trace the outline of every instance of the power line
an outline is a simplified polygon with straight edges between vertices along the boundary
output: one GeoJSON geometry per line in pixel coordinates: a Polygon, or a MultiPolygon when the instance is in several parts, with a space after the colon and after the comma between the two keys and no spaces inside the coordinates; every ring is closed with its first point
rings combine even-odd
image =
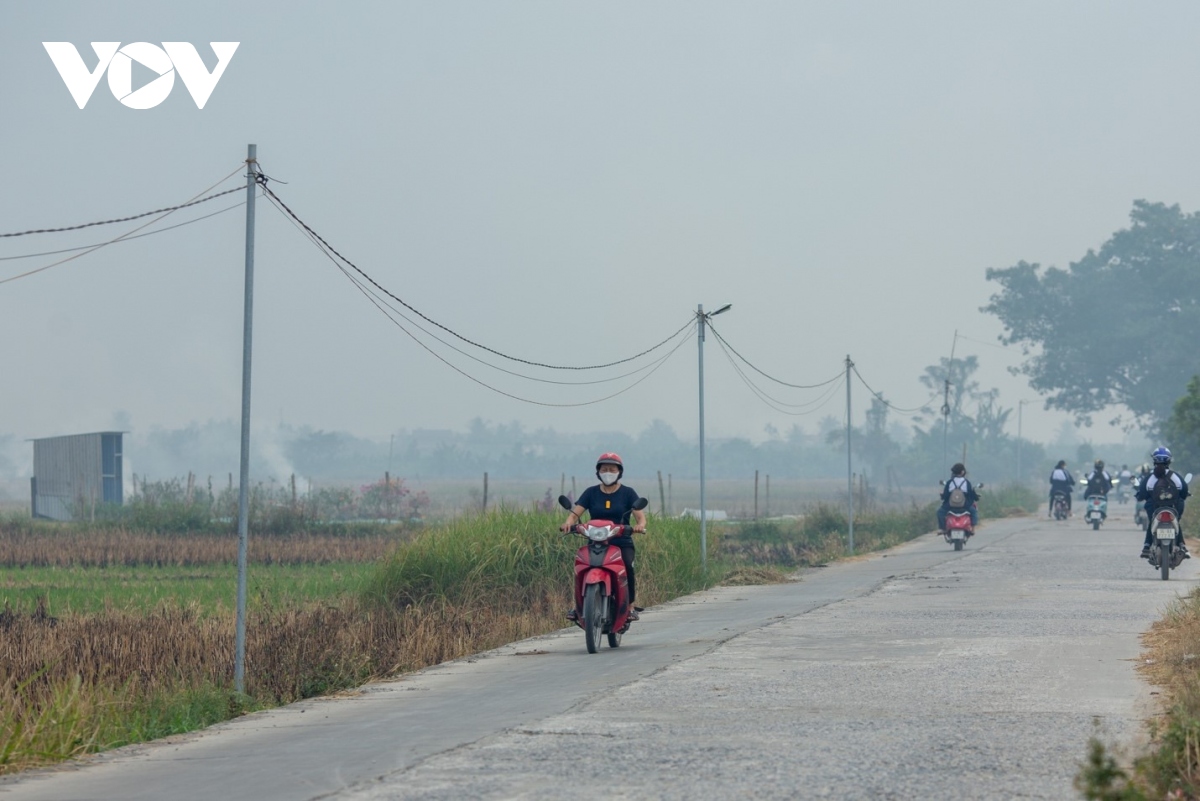
{"type": "Polygon", "coordinates": [[[89,254],[109,245],[122,241],[165,218],[179,209],[219,197],[237,190],[229,190],[196,200],[207,194],[241,170],[241,165],[231,173],[195,195],[185,203],[164,211],[157,217],[132,229],[121,235],[55,262],[0,280],[0,285],[31,276],[89,254]]]}
{"type": "MultiPolygon", "coordinates": [[[[0,234],[0,238],[9,238],[37,234],[64,232],[78,230],[91,227],[131,221],[146,217],[175,211],[209,201],[218,197],[241,191],[242,187],[237,187],[206,197],[189,201],[175,206],[167,207],[126,217],[93,222],[71,226],[55,228],[35,229],[18,232],[0,234]]],[[[239,171],[240,167],[215,185],[219,185],[239,171]]]]}
{"type": "Polygon", "coordinates": [[[751,381],[737,364],[718,337],[718,343],[721,347],[724,354],[740,378],[758,399],[777,412],[791,416],[805,416],[820,411],[837,392],[844,382],[844,375],[839,377],[843,380],[832,385],[816,399],[806,404],[788,404],[773,398],[751,381]],[[810,406],[816,407],[803,411],[790,411],[775,404],[798,408],[810,406]]]}
{"type": "MultiPolygon", "coordinates": [[[[586,386],[613,382],[637,374],[653,367],[657,362],[652,362],[622,374],[606,378],[586,381],[562,381],[531,376],[504,368],[486,361],[458,347],[415,321],[393,306],[388,298],[357,278],[341,265],[315,237],[303,229],[276,204],[272,200],[272,205],[294,226],[361,292],[378,301],[374,305],[390,319],[393,313],[403,319],[410,325],[452,350],[480,364],[512,376],[536,382],[566,386],[586,386]]],[[[677,336],[685,332],[677,332],[677,336]]]]}
{"type": "Polygon", "coordinates": [[[469,380],[496,393],[521,402],[544,407],[570,408],[594,405],[621,395],[637,386],[652,375],[690,339],[682,337],[678,344],[655,362],[653,369],[627,386],[620,390],[600,398],[576,403],[553,403],[534,400],[513,394],[500,389],[477,378],[450,362],[423,342],[394,318],[356,281],[355,286],[395,325],[415,342],[440,361],[469,380]]]}
{"type": "Polygon", "coordinates": [[[281,206],[283,210],[341,261],[347,265],[380,291],[424,320],[467,344],[508,360],[532,366],[558,370],[590,370],[606,368],[630,362],[661,348],[668,344],[681,332],[689,328],[693,323],[692,317],[677,330],[657,344],[632,356],[604,364],[580,366],[553,365],[512,356],[472,340],[429,317],[401,298],[392,293],[334,248],[294,212],[271,190],[267,187],[264,180],[263,189],[266,194],[281,206]]]}
{"type": "Polygon", "coordinates": [[[725,340],[710,322],[709,327],[718,340],[731,350],[735,355],[749,367],[770,380],[783,386],[799,389],[813,389],[822,387],[832,383],[843,377],[842,373],[840,372],[832,378],[817,384],[809,385],[794,384],[783,381],[768,374],[750,362],[744,357],[725,340]]]}
{"type": "MultiPolygon", "coordinates": [[[[126,242],[166,232],[178,228],[193,224],[227,212],[245,205],[245,200],[206,215],[160,229],[122,238],[118,242],[126,242]]],[[[0,261],[10,261],[43,256],[56,255],[94,248],[110,243],[93,243],[93,244],[36,253],[0,257],[0,261]]]]}
{"type": "Polygon", "coordinates": [[[753,381],[733,359],[726,345],[718,339],[718,344],[733,367],[742,379],[746,383],[762,398],[780,406],[798,409],[805,409],[822,403],[827,392],[822,393],[821,397],[802,403],[791,403],[780,399],[772,395],[753,381]]]}
{"type": "Polygon", "coordinates": [[[924,403],[917,407],[911,408],[903,408],[896,406],[883,398],[882,394],[874,390],[865,380],[858,371],[857,366],[852,364],[851,369],[863,385],[872,395],[889,408],[899,413],[908,414],[918,413],[928,408],[928,404],[937,396],[937,392],[933,393],[924,403]]]}
{"type": "Polygon", "coordinates": [[[1012,356],[1017,356],[1015,349],[1010,346],[988,342],[976,339],[960,334],[956,333],[956,338],[965,340],[977,344],[1005,351],[1012,356]]]}

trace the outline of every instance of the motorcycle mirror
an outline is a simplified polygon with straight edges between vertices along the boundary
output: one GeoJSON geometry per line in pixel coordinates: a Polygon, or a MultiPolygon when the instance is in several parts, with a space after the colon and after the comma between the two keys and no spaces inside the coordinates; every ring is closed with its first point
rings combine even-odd
{"type": "Polygon", "coordinates": [[[1184,479],[1185,483],[1190,483],[1192,479],[1193,475],[1192,473],[1189,473],[1185,475],[1184,479]]]}
{"type": "Polygon", "coordinates": [[[632,504],[632,509],[639,511],[645,509],[649,505],[649,501],[645,497],[640,497],[632,504]]]}
{"type": "Polygon", "coordinates": [[[565,510],[570,510],[572,507],[570,500],[564,495],[560,495],[558,498],[558,502],[565,510]]]}
{"type": "Polygon", "coordinates": [[[980,489],[984,488],[985,484],[981,482],[975,485],[976,489],[980,489]]]}

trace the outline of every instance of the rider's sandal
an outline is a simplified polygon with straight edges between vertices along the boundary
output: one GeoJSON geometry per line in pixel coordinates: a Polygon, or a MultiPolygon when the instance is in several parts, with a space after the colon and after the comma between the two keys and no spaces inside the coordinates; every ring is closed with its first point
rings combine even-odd
{"type": "Polygon", "coordinates": [[[635,621],[640,620],[639,609],[638,607],[630,607],[628,616],[630,620],[635,621]]]}
{"type": "Polygon", "coordinates": [[[573,608],[566,613],[566,616],[569,621],[576,622],[578,621],[578,612],[573,608]]]}

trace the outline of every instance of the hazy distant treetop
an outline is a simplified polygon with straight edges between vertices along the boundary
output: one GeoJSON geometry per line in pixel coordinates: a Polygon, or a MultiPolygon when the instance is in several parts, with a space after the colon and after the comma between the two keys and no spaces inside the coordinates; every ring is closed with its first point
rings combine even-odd
{"type": "Polygon", "coordinates": [[[986,276],[1002,286],[983,310],[996,315],[1005,326],[1004,343],[1021,345],[1027,360],[1015,371],[1028,376],[1031,387],[1046,396],[1046,406],[1074,413],[1078,422],[1090,423],[1092,414],[1110,405],[1122,405],[1132,413],[1133,422],[1150,431],[1169,417],[1189,378],[1200,371],[1200,349],[1195,347],[1195,332],[1200,324],[1200,214],[1184,214],[1179,207],[1138,200],[1133,204],[1130,227],[1114,233],[1096,252],[1091,250],[1065,270],[1022,261],[1007,269],[989,269],[986,276]]]}

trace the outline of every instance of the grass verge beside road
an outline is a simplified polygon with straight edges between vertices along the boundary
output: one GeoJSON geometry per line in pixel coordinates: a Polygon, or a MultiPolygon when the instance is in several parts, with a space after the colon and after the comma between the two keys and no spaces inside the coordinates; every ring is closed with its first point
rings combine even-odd
{"type": "MultiPolygon", "coordinates": [[[[1086,760],[1075,780],[1075,785],[1085,798],[1106,801],[1144,801],[1168,799],[1181,801],[1200,798],[1200,592],[1200,587],[1175,602],[1141,639],[1145,647],[1139,667],[1146,679],[1163,690],[1165,701],[1163,713],[1150,723],[1151,742],[1145,752],[1131,760],[1122,759],[1122,755],[1098,736],[1090,739],[1086,760]]],[[[1194,551],[1200,544],[1190,540],[1189,547],[1194,551]]]]}

